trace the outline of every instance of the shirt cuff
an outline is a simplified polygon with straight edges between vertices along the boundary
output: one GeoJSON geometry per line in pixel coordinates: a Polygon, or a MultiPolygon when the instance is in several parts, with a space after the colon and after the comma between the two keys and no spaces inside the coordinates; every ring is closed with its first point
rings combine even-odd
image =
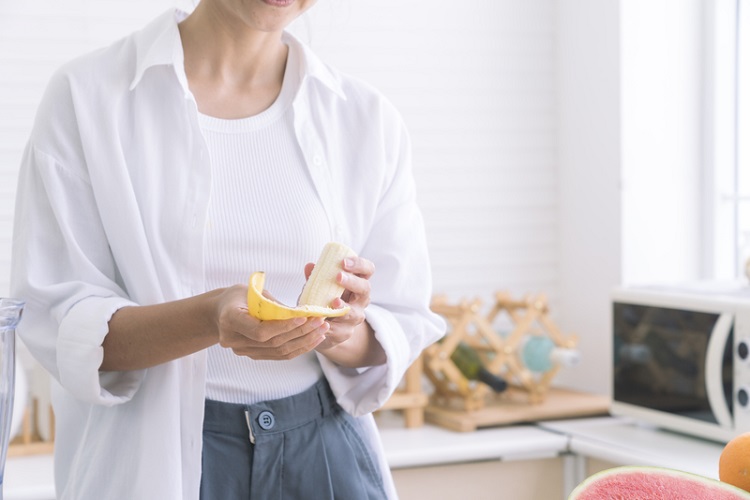
{"type": "Polygon", "coordinates": [[[108,323],[112,316],[118,309],[136,304],[122,297],[89,297],[76,303],[68,312],[60,323],[58,340],[57,361],[60,384],[76,398],[89,403],[111,406],[125,402],[132,398],[144,377],[145,370],[113,372],[99,372],[103,358],[103,341],[109,330],[108,323]]]}
{"type": "Polygon", "coordinates": [[[409,344],[401,326],[391,312],[371,303],[366,310],[366,319],[375,332],[375,337],[381,345],[387,357],[386,364],[362,368],[347,368],[337,365],[321,354],[317,353],[324,373],[339,404],[346,411],[354,416],[360,416],[377,410],[388,400],[400,383],[404,373],[413,360],[409,344]]]}

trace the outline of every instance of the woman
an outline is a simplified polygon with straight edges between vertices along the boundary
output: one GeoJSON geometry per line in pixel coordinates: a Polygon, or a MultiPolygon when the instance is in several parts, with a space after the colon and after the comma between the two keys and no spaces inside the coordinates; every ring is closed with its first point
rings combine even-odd
{"type": "Polygon", "coordinates": [[[56,426],[56,486],[59,499],[380,498],[396,496],[370,414],[389,398],[411,361],[443,332],[443,322],[429,311],[430,275],[422,222],[416,203],[407,133],[396,111],[382,96],[364,84],[330,69],[284,29],[315,0],[203,0],[190,15],[169,11],[135,34],[65,65],[53,76],[40,107],[20,171],[12,277],[13,294],[28,301],[19,335],[52,376],[56,426]],[[338,278],[346,292],[332,307],[351,306],[342,318],[258,321],[247,314],[245,281],[252,271],[265,270],[268,288],[282,303],[294,303],[323,244],[331,239],[346,243],[361,256],[344,261],[338,278]]]}

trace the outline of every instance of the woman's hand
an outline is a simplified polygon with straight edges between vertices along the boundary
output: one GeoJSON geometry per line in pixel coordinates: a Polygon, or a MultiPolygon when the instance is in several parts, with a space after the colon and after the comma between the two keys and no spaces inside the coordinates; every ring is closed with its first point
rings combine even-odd
{"type": "MultiPolygon", "coordinates": [[[[385,363],[385,354],[372,329],[365,319],[365,309],[370,303],[370,279],[376,270],[372,261],[359,257],[352,257],[343,260],[343,271],[336,276],[337,282],[346,289],[341,298],[334,300],[330,306],[334,308],[340,308],[348,305],[351,309],[345,316],[326,319],[331,328],[326,335],[326,339],[316,346],[316,350],[338,364],[349,367],[361,367],[385,363]]],[[[308,280],[315,264],[310,263],[305,266],[305,275],[308,280]]]]}
{"type": "Polygon", "coordinates": [[[251,316],[248,312],[246,303],[247,287],[238,285],[224,290],[217,304],[217,327],[220,346],[233,349],[235,354],[258,360],[288,360],[310,351],[320,345],[325,339],[330,326],[323,318],[294,318],[286,320],[262,321],[251,316]]]}

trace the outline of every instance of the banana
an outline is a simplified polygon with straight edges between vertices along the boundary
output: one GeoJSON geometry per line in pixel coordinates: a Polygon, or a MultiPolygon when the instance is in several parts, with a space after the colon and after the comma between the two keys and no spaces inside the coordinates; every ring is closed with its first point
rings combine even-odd
{"type": "Polygon", "coordinates": [[[342,295],[344,288],[336,282],[336,276],[342,269],[342,262],[345,258],[357,256],[355,252],[343,244],[335,242],[330,242],[325,245],[308,281],[306,282],[299,300],[299,304],[324,307],[330,307],[331,302],[342,295]]]}
{"type": "Polygon", "coordinates": [[[350,248],[338,243],[328,243],[324,248],[303,290],[297,307],[291,307],[272,300],[263,295],[265,279],[265,272],[255,272],[250,277],[247,296],[248,312],[254,317],[261,320],[275,320],[288,319],[296,317],[338,317],[346,314],[351,310],[348,306],[337,309],[330,308],[330,303],[336,298],[340,297],[344,290],[335,280],[337,274],[342,269],[341,264],[345,257],[356,255],[350,248]]]}

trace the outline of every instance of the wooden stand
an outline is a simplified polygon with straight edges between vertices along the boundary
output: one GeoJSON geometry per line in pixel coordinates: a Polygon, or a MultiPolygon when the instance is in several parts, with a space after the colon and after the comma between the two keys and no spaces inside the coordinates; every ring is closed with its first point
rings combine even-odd
{"type": "Polygon", "coordinates": [[[542,295],[515,300],[508,293],[498,292],[488,314],[484,316],[480,312],[481,303],[479,299],[451,304],[442,296],[433,298],[431,308],[446,319],[450,329],[442,341],[427,348],[424,353],[426,375],[436,388],[425,413],[428,421],[456,430],[473,430],[481,426],[500,425],[546,418],[559,418],[606,413],[610,402],[605,398],[587,394],[549,388],[560,367],[554,363],[551,369],[541,374],[532,373],[522,361],[521,351],[528,336],[547,336],[557,348],[573,349],[578,341],[575,336],[564,336],[550,319],[546,297],[542,295]],[[512,387],[500,394],[495,394],[487,385],[469,380],[462,374],[451,359],[454,350],[462,342],[474,349],[488,371],[505,379],[512,387]],[[501,314],[507,314],[513,329],[504,337],[497,333],[493,325],[501,314]]]}
{"type": "Polygon", "coordinates": [[[510,317],[514,327],[504,340],[504,351],[507,355],[505,361],[507,372],[527,391],[530,402],[535,404],[543,402],[553,379],[560,369],[560,364],[554,364],[551,369],[538,376],[532,373],[522,362],[520,356],[520,349],[523,345],[524,338],[531,335],[548,336],[558,348],[573,349],[577,343],[577,337],[573,335],[566,338],[549,317],[549,311],[546,297],[542,294],[535,297],[527,296],[520,300],[514,300],[507,292],[498,292],[495,297],[495,302],[486,320],[491,323],[503,312],[510,317]]]}
{"type": "Polygon", "coordinates": [[[22,423],[21,432],[9,445],[7,453],[7,457],[19,456],[23,456],[52,453],[54,448],[54,415],[51,407],[46,408],[44,411],[48,411],[50,421],[49,438],[46,440],[42,438],[39,430],[38,419],[39,409],[38,400],[33,399],[32,405],[25,410],[22,423]]]}
{"type": "Polygon", "coordinates": [[[428,403],[428,397],[422,389],[423,361],[421,355],[406,371],[403,382],[403,388],[397,389],[391,397],[379,410],[402,410],[405,418],[405,427],[410,428],[421,427],[424,423],[424,411],[428,403]]]}
{"type": "Polygon", "coordinates": [[[429,346],[424,353],[426,374],[436,388],[433,398],[439,403],[448,404],[453,400],[465,410],[470,411],[484,407],[484,399],[490,393],[490,388],[483,384],[478,384],[465,378],[450,358],[452,354],[460,342],[465,342],[478,352],[483,359],[486,368],[492,373],[500,374],[505,363],[507,355],[500,337],[494,332],[490,323],[479,314],[481,301],[477,299],[471,302],[464,300],[454,305],[449,304],[444,297],[436,297],[431,304],[432,310],[445,318],[450,326],[448,334],[440,343],[429,346]]]}
{"type": "Polygon", "coordinates": [[[431,423],[457,432],[470,432],[481,428],[532,422],[544,420],[603,415],[608,413],[610,402],[607,397],[551,387],[542,403],[529,404],[526,391],[518,387],[510,387],[506,392],[494,398],[489,398],[483,408],[473,411],[466,411],[448,406],[431,404],[425,409],[425,420],[431,423]]]}

